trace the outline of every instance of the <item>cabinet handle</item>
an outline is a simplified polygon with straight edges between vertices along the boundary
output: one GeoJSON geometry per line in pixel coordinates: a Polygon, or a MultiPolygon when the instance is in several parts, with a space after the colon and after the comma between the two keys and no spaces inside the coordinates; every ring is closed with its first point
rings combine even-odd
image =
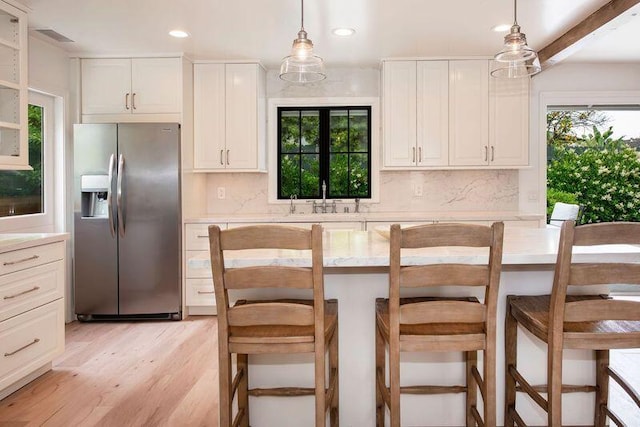
{"type": "Polygon", "coordinates": [[[492,146],[491,147],[491,162],[495,161],[494,160],[494,148],[496,147],[492,146]]]}
{"type": "Polygon", "coordinates": [[[224,165],[223,158],[223,154],[224,150],[220,150],[220,164],[223,165],[224,165]]]}
{"type": "Polygon", "coordinates": [[[414,146],[412,149],[412,163],[415,163],[416,161],[416,149],[414,146]]]}
{"type": "Polygon", "coordinates": [[[137,109],[135,105],[135,99],[136,93],[133,93],[132,96],[132,109],[137,109]]]}
{"type": "Polygon", "coordinates": [[[210,236],[206,235],[197,235],[197,238],[207,238],[210,236]]]}
{"type": "Polygon", "coordinates": [[[19,296],[24,295],[38,290],[41,288],[38,286],[34,286],[33,288],[16,294],[4,296],[3,299],[6,300],[15,298],[19,296]]]}
{"type": "Polygon", "coordinates": [[[230,150],[228,149],[226,152],[226,164],[229,165],[230,163],[229,156],[230,158],[229,154],[230,150]]]}
{"type": "Polygon", "coordinates": [[[422,148],[420,147],[418,147],[418,160],[421,164],[422,160],[422,148]]]}
{"type": "Polygon", "coordinates": [[[197,291],[198,294],[213,294],[216,292],[214,291],[197,291]]]}
{"type": "Polygon", "coordinates": [[[128,111],[130,109],[129,104],[129,95],[131,94],[127,93],[126,92],[125,99],[125,107],[128,111]]]}
{"type": "Polygon", "coordinates": [[[484,149],[484,161],[488,161],[488,148],[485,144],[484,149]]]}
{"type": "Polygon", "coordinates": [[[38,259],[40,257],[37,255],[33,255],[33,256],[18,260],[14,261],[8,261],[3,263],[3,266],[7,266],[14,265],[29,261],[38,259]]]}
{"type": "Polygon", "coordinates": [[[35,338],[32,342],[25,345],[13,351],[8,353],[4,353],[4,357],[8,357],[14,355],[23,350],[41,341],[40,340],[39,338],[35,338]]]}

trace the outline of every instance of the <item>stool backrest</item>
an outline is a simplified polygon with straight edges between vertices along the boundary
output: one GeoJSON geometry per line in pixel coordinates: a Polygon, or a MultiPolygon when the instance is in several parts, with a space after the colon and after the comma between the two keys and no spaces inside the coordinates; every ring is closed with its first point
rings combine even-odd
{"type": "Polygon", "coordinates": [[[550,312],[550,333],[561,334],[563,322],[574,322],[608,320],[640,320],[640,302],[606,298],[566,302],[568,286],[619,285],[640,285],[640,256],[633,262],[607,262],[581,263],[571,262],[575,247],[580,246],[611,245],[640,245],[640,223],[626,222],[601,223],[576,226],[574,221],[567,221],[562,225],[554,278],[550,312]]]}
{"type": "Polygon", "coordinates": [[[324,302],[322,227],[316,223],[311,230],[293,227],[275,225],[256,225],[224,230],[215,225],[209,227],[211,262],[219,326],[236,326],[289,325],[306,326],[324,322],[324,302]],[[314,306],[294,303],[283,300],[244,305],[240,302],[230,307],[228,290],[244,290],[261,288],[276,288],[309,289],[313,291],[314,306]],[[229,260],[243,266],[229,268],[225,266],[225,255],[232,251],[257,250],[268,250],[257,257],[261,259],[260,265],[245,265],[241,257],[229,260]],[[308,259],[310,265],[301,267],[287,265],[288,259],[308,259]]]}
{"type": "Polygon", "coordinates": [[[397,224],[392,225],[390,236],[390,322],[394,323],[396,308],[399,322],[405,324],[430,323],[473,323],[484,322],[488,319],[495,323],[498,289],[501,271],[504,227],[503,222],[497,222],[490,226],[467,224],[433,224],[417,226],[403,229],[397,224]],[[487,262],[483,264],[443,263],[420,265],[402,265],[402,249],[434,248],[435,247],[458,247],[487,248],[487,262]],[[430,301],[399,306],[400,288],[434,287],[437,286],[485,286],[485,299],[482,305],[465,300],[430,301]]]}

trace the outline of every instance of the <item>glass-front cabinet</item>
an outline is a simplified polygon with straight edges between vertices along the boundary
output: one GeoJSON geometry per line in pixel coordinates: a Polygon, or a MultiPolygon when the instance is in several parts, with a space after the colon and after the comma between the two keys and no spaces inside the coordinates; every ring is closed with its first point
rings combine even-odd
{"type": "Polygon", "coordinates": [[[30,169],[28,164],[27,97],[27,19],[26,13],[0,0],[0,169],[11,170],[30,169]]]}

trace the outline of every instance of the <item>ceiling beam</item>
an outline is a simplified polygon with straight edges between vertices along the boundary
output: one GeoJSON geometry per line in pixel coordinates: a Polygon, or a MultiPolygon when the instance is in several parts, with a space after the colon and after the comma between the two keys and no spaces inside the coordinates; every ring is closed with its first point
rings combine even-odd
{"type": "Polygon", "coordinates": [[[543,68],[551,65],[565,58],[578,49],[586,37],[602,27],[640,2],[640,0],[611,0],[599,9],[573,27],[564,34],[543,48],[538,53],[540,62],[543,68]]]}

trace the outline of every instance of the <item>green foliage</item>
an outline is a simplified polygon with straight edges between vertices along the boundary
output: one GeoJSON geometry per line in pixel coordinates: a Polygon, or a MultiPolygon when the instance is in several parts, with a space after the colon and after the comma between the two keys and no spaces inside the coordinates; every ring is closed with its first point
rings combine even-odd
{"type": "Polygon", "coordinates": [[[549,163],[547,173],[548,188],[571,193],[577,197],[578,203],[584,206],[582,221],[586,223],[613,221],[640,221],[640,162],[637,151],[625,144],[623,140],[611,140],[611,128],[601,134],[594,126],[593,132],[574,144],[556,147],[555,158],[549,163]]]}
{"type": "Polygon", "coordinates": [[[551,216],[555,203],[560,202],[570,204],[579,204],[578,198],[575,194],[564,191],[559,190],[552,188],[547,188],[547,218],[548,220],[551,216]]]}
{"type": "Polygon", "coordinates": [[[547,144],[551,146],[555,146],[574,143],[581,139],[576,132],[576,128],[592,128],[604,126],[610,119],[605,113],[595,110],[576,111],[574,110],[555,110],[547,112],[547,144]]]}
{"type": "Polygon", "coordinates": [[[41,196],[42,178],[42,107],[33,105],[29,105],[28,112],[29,136],[29,163],[33,170],[17,171],[0,171],[0,197],[41,196]]]}

